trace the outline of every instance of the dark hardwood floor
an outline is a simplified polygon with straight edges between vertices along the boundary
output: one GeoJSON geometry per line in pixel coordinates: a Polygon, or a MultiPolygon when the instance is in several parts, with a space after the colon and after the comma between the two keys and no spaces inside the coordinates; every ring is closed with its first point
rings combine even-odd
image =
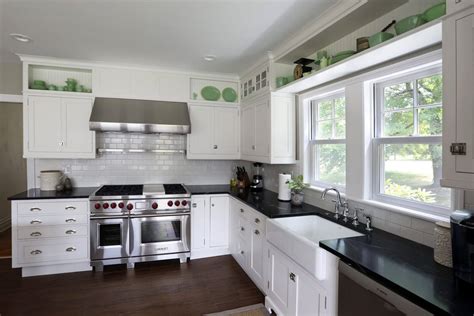
{"type": "Polygon", "coordinates": [[[182,265],[177,261],[166,261],[137,264],[135,270],[128,270],[123,266],[107,266],[104,272],[84,272],[25,278],[21,278],[20,269],[12,269],[10,259],[0,259],[0,315],[145,315],[199,315],[231,309],[264,302],[264,296],[230,255],[211,258],[194,260],[182,265]]]}
{"type": "Polygon", "coordinates": [[[9,229],[3,232],[0,232],[0,258],[3,257],[11,257],[11,229],[9,229]]]}

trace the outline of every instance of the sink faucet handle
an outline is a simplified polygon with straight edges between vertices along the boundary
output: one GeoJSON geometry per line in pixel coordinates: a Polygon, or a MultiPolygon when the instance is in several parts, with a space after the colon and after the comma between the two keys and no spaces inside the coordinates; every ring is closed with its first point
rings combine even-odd
{"type": "Polygon", "coordinates": [[[364,212],[364,209],[357,207],[353,209],[355,210],[354,211],[352,219],[352,225],[357,226],[359,225],[359,220],[358,222],[359,216],[359,214],[364,212]]]}
{"type": "Polygon", "coordinates": [[[336,203],[334,205],[335,214],[334,217],[335,219],[339,219],[339,214],[340,208],[339,201],[338,201],[334,199],[332,199],[332,202],[336,203]]]}
{"type": "Polygon", "coordinates": [[[371,231],[373,230],[371,226],[372,224],[372,220],[370,216],[365,216],[366,222],[366,231],[371,231]]]}
{"type": "Polygon", "coordinates": [[[348,219],[349,211],[349,206],[347,202],[343,202],[342,204],[343,210],[342,214],[343,216],[343,221],[346,222],[350,219],[348,219]]]}

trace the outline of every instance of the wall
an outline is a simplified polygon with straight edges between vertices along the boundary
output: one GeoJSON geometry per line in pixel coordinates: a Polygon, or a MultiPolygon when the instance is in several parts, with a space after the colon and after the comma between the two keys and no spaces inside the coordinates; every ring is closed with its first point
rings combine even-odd
{"type": "MultiPolygon", "coordinates": [[[[41,170],[57,169],[66,171],[72,179],[75,186],[98,186],[104,184],[165,183],[208,184],[227,184],[231,178],[235,161],[217,161],[187,160],[183,153],[105,153],[98,155],[96,159],[34,159],[34,173],[37,177],[41,170]]],[[[186,136],[166,134],[153,135],[118,133],[97,133],[97,148],[127,149],[186,149],[186,136]]],[[[35,186],[39,188],[39,181],[35,176],[35,186]]]]}
{"type": "Polygon", "coordinates": [[[0,63],[0,94],[5,94],[22,95],[22,63],[0,63]]]}
{"type": "Polygon", "coordinates": [[[22,191],[26,190],[26,160],[22,158],[22,105],[15,103],[0,103],[0,193],[0,231],[9,227],[10,221],[10,204],[7,200],[7,197],[22,191]]]}

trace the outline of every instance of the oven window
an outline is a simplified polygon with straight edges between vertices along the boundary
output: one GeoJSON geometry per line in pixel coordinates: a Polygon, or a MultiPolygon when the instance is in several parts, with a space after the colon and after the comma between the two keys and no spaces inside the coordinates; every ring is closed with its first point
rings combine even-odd
{"type": "Polygon", "coordinates": [[[141,243],[151,243],[173,241],[177,241],[181,240],[181,223],[180,219],[175,221],[146,221],[141,223],[141,243]]]}
{"type": "Polygon", "coordinates": [[[99,226],[99,246],[120,246],[122,245],[121,230],[121,224],[102,224],[100,225],[99,226]]]}

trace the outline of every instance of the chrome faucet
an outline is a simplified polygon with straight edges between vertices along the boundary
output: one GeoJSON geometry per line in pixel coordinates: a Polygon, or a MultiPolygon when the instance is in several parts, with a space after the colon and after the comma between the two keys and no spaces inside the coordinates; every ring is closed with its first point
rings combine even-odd
{"type": "Polygon", "coordinates": [[[347,202],[342,200],[339,190],[337,188],[331,187],[332,188],[327,188],[322,192],[321,199],[325,200],[327,192],[332,191],[336,192],[337,199],[331,201],[335,202],[335,213],[334,217],[339,220],[340,214],[340,210],[342,206],[344,209],[343,215],[346,219],[347,221],[347,214],[348,204],[347,202]]]}

